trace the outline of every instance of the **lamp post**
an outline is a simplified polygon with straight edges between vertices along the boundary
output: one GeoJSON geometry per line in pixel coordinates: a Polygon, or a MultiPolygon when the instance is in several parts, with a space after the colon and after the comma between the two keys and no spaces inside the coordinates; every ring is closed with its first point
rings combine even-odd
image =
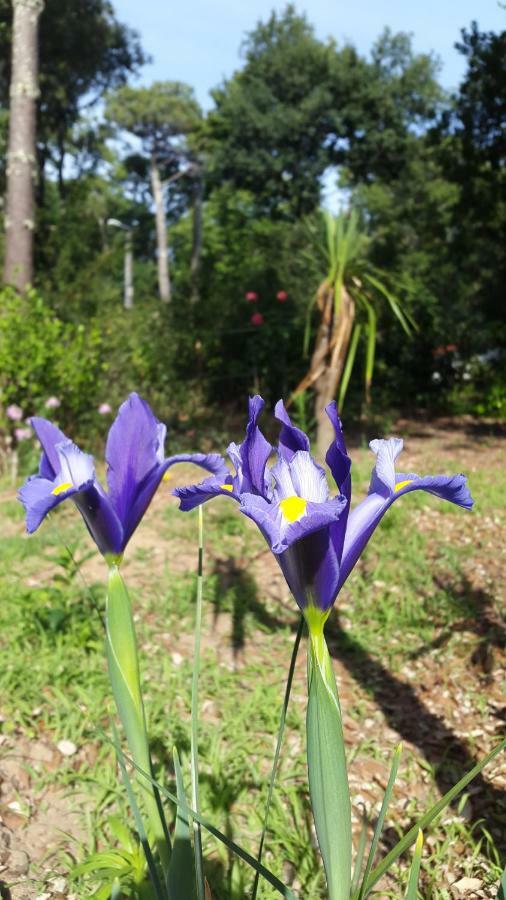
{"type": "Polygon", "coordinates": [[[124,267],[124,308],[129,309],[133,308],[134,295],[133,272],[133,250],[132,229],[117,219],[113,218],[106,219],[106,225],[118,228],[125,232],[124,267]]]}

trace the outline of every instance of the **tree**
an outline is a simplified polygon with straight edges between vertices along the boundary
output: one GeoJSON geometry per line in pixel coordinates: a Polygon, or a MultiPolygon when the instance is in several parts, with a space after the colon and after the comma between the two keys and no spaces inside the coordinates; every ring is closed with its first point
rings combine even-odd
{"type": "Polygon", "coordinates": [[[38,45],[37,40],[38,22],[42,7],[42,0],[13,0],[12,55],[12,69],[10,93],[10,106],[5,227],[6,231],[4,271],[4,280],[22,292],[33,280],[33,234],[35,226],[34,203],[34,182],[36,167],[36,103],[38,95],[38,45]]]}
{"type": "Polygon", "coordinates": [[[259,23],[243,44],[244,67],[220,87],[211,92],[217,108],[208,115],[209,180],[211,185],[227,182],[237,189],[251,191],[256,200],[258,213],[293,219],[315,210],[319,203],[320,179],[328,165],[334,162],[333,146],[335,135],[342,133],[344,127],[342,113],[348,102],[347,95],[358,87],[365,66],[352,47],[346,47],[338,54],[332,41],[325,44],[316,38],[306,18],[297,14],[290,4],[282,14],[273,13],[266,23],[259,23]]]}
{"type": "MultiPolygon", "coordinates": [[[[92,108],[102,97],[104,92],[124,84],[130,74],[135,73],[146,60],[136,33],[116,19],[113,7],[109,0],[45,0],[44,10],[40,18],[39,31],[39,67],[38,128],[37,138],[39,181],[39,203],[43,197],[45,178],[48,170],[56,171],[60,192],[64,190],[64,170],[66,155],[74,151],[74,129],[84,111],[92,108]]],[[[7,105],[8,91],[7,67],[11,57],[12,39],[10,19],[11,0],[0,0],[0,60],[6,61],[6,69],[0,64],[0,106],[7,105]]]]}
{"type": "Polygon", "coordinates": [[[171,288],[168,255],[165,192],[168,184],[184,175],[190,164],[190,149],[188,145],[188,135],[196,130],[201,122],[201,110],[194,96],[193,89],[179,82],[158,82],[147,88],[123,87],[107,98],[106,117],[120,128],[140,139],[143,150],[149,162],[149,174],[156,221],[158,280],[160,297],[163,302],[169,302],[171,298],[171,288]]]}
{"type": "Polygon", "coordinates": [[[325,412],[326,406],[338,396],[338,408],[342,407],[355,360],[358,342],[364,330],[366,338],[365,394],[366,403],[370,404],[370,392],[373,372],[377,330],[378,300],[385,300],[407,334],[411,333],[413,323],[408,314],[402,311],[396,298],[386,285],[380,274],[371,265],[367,256],[368,238],[359,226],[358,215],[352,211],[337,217],[325,212],[318,223],[324,227],[314,228],[315,248],[326,261],[327,272],[317,291],[316,302],[320,319],[308,374],[302,380],[292,394],[291,400],[310,387],[314,388],[318,452],[323,456],[333,437],[333,427],[325,412]]]}

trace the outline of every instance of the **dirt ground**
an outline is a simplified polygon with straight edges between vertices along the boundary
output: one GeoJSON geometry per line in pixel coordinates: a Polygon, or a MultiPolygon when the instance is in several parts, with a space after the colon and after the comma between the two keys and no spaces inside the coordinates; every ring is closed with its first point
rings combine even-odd
{"type": "MultiPolygon", "coordinates": [[[[394,675],[376,658],[365,654],[336,614],[330,624],[328,638],[340,691],[347,745],[352,746],[368,739],[382,743],[385,761],[358,755],[350,761],[350,782],[358,830],[360,805],[376,805],[388,778],[387,760],[401,739],[405,756],[423,760],[425,767],[417,765],[401,773],[393,803],[393,813],[404,827],[413,824],[410,815],[413,796],[423,800],[430,795],[432,773],[443,759],[450,764],[436,774],[437,787],[442,794],[496,744],[504,728],[505,710],[503,688],[505,672],[504,611],[504,521],[483,513],[478,519],[464,516],[446,519],[453,531],[452,539],[470,545],[459,589],[471,596],[480,615],[458,621],[459,642],[453,642],[451,656],[440,653],[452,636],[442,630],[432,646],[421,646],[394,675]],[[359,696],[366,712],[361,721],[347,713],[359,696]]],[[[55,875],[54,859],[57,848],[65,848],[66,832],[75,835],[82,831],[87,798],[51,785],[36,793],[33,786],[44,772],[79,763],[82,755],[93,750],[53,746],[49,740],[29,740],[23,735],[0,736],[0,882],[17,884],[0,896],[14,900],[79,900],[70,893],[64,872],[55,875]],[[52,874],[42,888],[33,886],[32,875],[47,868],[52,874]]],[[[466,419],[426,423],[401,421],[391,430],[410,435],[403,465],[406,471],[433,471],[435,458],[439,471],[458,458],[461,469],[470,475],[485,468],[492,475],[504,467],[505,434],[500,428],[466,419]]],[[[463,814],[469,824],[484,818],[499,847],[506,837],[506,759],[499,757],[471,785],[463,814]]],[[[230,667],[239,668],[250,652],[266,653],[263,637],[250,631],[239,648],[231,639],[233,624],[227,612],[205,618],[204,646],[213,649],[230,667]]],[[[236,570],[248,567],[267,603],[267,615],[293,616],[293,604],[278,568],[268,551],[258,553],[254,561],[235,560],[236,570]]],[[[442,874],[450,897],[494,897],[496,889],[485,887],[485,874],[466,877],[441,860],[442,874]]],[[[159,495],[132,543],[132,549],[157,545],[156,507],[163,502],[159,495]]],[[[430,536],[439,511],[435,504],[423,508],[417,526],[430,536]]],[[[184,571],[189,561],[183,540],[180,547],[171,547],[171,566],[184,571]]],[[[143,564],[131,551],[127,579],[143,579],[143,564]]],[[[150,567],[165,568],[165,549],[150,557],[150,567]]],[[[86,577],[93,582],[99,562],[94,558],[87,563],[86,577]]],[[[191,656],[192,639],[185,644],[178,639],[177,654],[191,656]]],[[[212,564],[226,568],[226,562],[217,554],[212,564]]],[[[448,821],[458,813],[451,807],[442,817],[448,821]]],[[[184,474],[174,476],[174,484],[186,482],[184,474]]],[[[302,653],[297,664],[302,672],[306,662],[302,653]]],[[[464,843],[451,860],[467,852],[464,843]]],[[[167,650],[176,652],[167,634],[167,650]]],[[[387,831],[385,841],[395,837],[387,831]]]]}

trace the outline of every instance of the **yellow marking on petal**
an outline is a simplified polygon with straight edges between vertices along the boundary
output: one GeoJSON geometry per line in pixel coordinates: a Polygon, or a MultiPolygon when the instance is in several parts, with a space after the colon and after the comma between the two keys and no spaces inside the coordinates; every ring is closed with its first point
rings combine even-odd
{"type": "Polygon", "coordinates": [[[395,492],[399,491],[400,490],[410,484],[413,483],[413,479],[409,479],[400,482],[395,485],[395,492]]]}
{"type": "Polygon", "coordinates": [[[171,476],[171,473],[168,471],[166,471],[162,477],[162,481],[166,482],[170,480],[171,476]]]}
{"type": "Polygon", "coordinates": [[[279,505],[283,516],[291,523],[295,522],[303,516],[306,510],[307,502],[305,499],[294,495],[294,496],[289,497],[282,500],[279,505]]]}
{"type": "Polygon", "coordinates": [[[220,484],[220,489],[225,491],[232,492],[233,490],[233,485],[229,484],[222,484],[221,486],[220,484]]]}
{"type": "Polygon", "coordinates": [[[69,482],[65,482],[58,485],[52,490],[52,494],[56,496],[72,488],[73,484],[69,482]]]}

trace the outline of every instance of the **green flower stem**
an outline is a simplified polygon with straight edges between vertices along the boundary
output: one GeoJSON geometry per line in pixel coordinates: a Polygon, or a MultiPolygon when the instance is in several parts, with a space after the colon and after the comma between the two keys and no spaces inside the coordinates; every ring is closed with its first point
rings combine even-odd
{"type": "Polygon", "coordinates": [[[329,900],[349,900],[351,885],[351,863],[352,849],[351,826],[351,810],[341,713],[335,677],[323,632],[326,616],[312,611],[306,618],[309,627],[308,668],[307,750],[310,794],[316,831],[326,873],[329,900]]]}
{"type": "MultiPolygon", "coordinates": [[[[109,570],[106,617],[106,644],[110,681],[116,705],[133,759],[139,771],[147,773],[148,778],[152,775],[152,768],[141,687],[136,637],[129,596],[117,566],[113,564],[109,570]]],[[[167,872],[170,856],[170,846],[159,796],[149,781],[141,776],[136,779],[142,788],[143,800],[154,842],[163,870],[167,872]]]]}
{"type": "MultiPolygon", "coordinates": [[[[199,539],[196,608],[191,703],[191,772],[192,804],[195,810],[200,813],[199,793],[198,730],[199,700],[198,695],[200,668],[202,613],[203,587],[203,508],[199,505],[198,512],[198,533],[199,539]]],[[[193,820],[193,827],[197,894],[198,900],[204,900],[205,890],[201,828],[200,824],[197,820],[193,820]]]]}

